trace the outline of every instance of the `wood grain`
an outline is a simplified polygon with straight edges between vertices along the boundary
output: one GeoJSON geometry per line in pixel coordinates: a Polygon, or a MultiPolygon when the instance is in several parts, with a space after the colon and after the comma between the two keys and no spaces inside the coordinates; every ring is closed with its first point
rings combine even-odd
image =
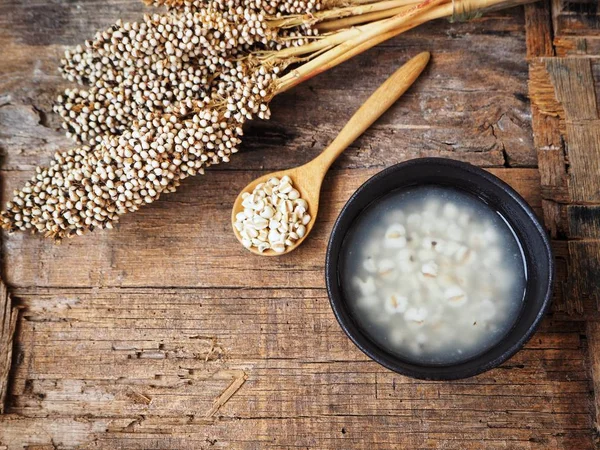
{"type": "Polygon", "coordinates": [[[600,120],[589,120],[584,123],[579,123],[567,122],[566,127],[566,132],[569,139],[569,148],[568,153],[570,169],[569,185],[573,200],[582,203],[600,203],[600,177],[596,177],[591,175],[600,173],[600,120]]]}
{"type": "Polygon", "coordinates": [[[5,405],[11,379],[9,377],[12,365],[13,342],[17,324],[18,313],[18,309],[12,305],[12,301],[5,284],[0,279],[0,414],[5,413],[5,405]]]}
{"type": "Polygon", "coordinates": [[[599,288],[600,278],[600,240],[594,239],[586,239],[582,240],[570,240],[568,243],[570,266],[569,275],[569,290],[567,293],[567,298],[576,298],[585,303],[589,303],[595,311],[600,311],[600,292],[599,288]]]}
{"type": "MultiPolygon", "coordinates": [[[[590,366],[593,374],[597,374],[600,373],[600,322],[596,321],[592,321],[587,324],[586,332],[589,342],[589,348],[590,366]]],[[[597,431],[600,431],[600,397],[596,396],[594,401],[595,413],[595,423],[594,425],[597,431]]],[[[600,392],[600,377],[593,377],[594,391],[596,392],[600,392]]]]}
{"type": "Polygon", "coordinates": [[[221,448],[305,447],[316,448],[389,448],[397,443],[413,448],[480,448],[590,448],[589,382],[585,368],[587,345],[581,337],[583,324],[548,321],[525,349],[500,368],[472,379],[454,382],[418,382],[389,372],[367,358],[350,343],[334,320],[324,289],[94,289],[64,289],[59,297],[54,289],[19,289],[14,292],[25,309],[18,339],[20,343],[10,412],[19,416],[13,422],[10,415],[0,421],[0,442],[11,446],[39,442],[77,440],[89,446],[133,445],[137,448],[208,448],[205,437],[216,439],[221,448]],[[213,416],[215,400],[228,393],[233,379],[247,379],[213,416]],[[33,431],[23,434],[24,426],[47,423],[45,437],[33,431]],[[78,424],[73,433],[63,433],[73,420],[78,424]]]}
{"type": "Polygon", "coordinates": [[[552,39],[551,22],[550,17],[551,15],[550,0],[543,0],[525,5],[525,9],[527,54],[528,58],[547,57],[554,55],[554,49],[552,39]]]}
{"type": "Polygon", "coordinates": [[[565,220],[568,225],[568,235],[573,238],[586,239],[584,238],[600,239],[600,206],[596,205],[567,205],[565,209],[568,216],[565,220]]]}
{"type": "Polygon", "coordinates": [[[600,35],[600,9],[596,0],[579,0],[575,1],[565,0],[553,0],[553,28],[556,35],[569,35],[596,36],[600,35]]]}
{"type": "Polygon", "coordinates": [[[554,39],[554,43],[557,56],[565,57],[570,56],[597,56],[600,52],[600,37],[587,36],[581,37],[560,36],[554,39]]]}
{"type": "Polygon", "coordinates": [[[600,252],[597,211],[600,200],[600,184],[598,184],[600,139],[598,113],[599,76],[598,65],[598,2],[586,0],[577,1],[553,0],[551,9],[546,6],[528,10],[536,19],[529,22],[536,25],[528,30],[528,48],[533,50],[529,84],[533,115],[532,122],[542,183],[541,193],[544,217],[554,239],[557,278],[553,310],[557,313],[588,320],[587,333],[590,347],[591,373],[595,391],[595,424],[599,423],[598,407],[600,375],[597,358],[599,336],[596,324],[600,307],[599,286],[600,267],[598,263],[600,252]],[[553,39],[554,53],[548,51],[547,43],[549,38],[553,39]]]}
{"type": "MultiPolygon", "coordinates": [[[[542,195],[548,199],[545,205],[545,218],[551,217],[556,238],[562,233],[562,237],[568,239],[566,299],[575,299],[582,304],[590,304],[590,310],[598,310],[600,300],[598,296],[599,284],[597,261],[600,249],[595,233],[587,232],[588,237],[581,234],[591,226],[580,222],[596,209],[591,205],[585,208],[577,205],[563,206],[564,201],[587,204],[600,203],[600,182],[595,174],[600,173],[600,124],[596,99],[594,77],[590,60],[577,58],[544,58],[541,62],[544,68],[535,68],[541,73],[546,70],[547,78],[544,82],[542,75],[536,77],[535,82],[530,84],[537,108],[550,116],[554,112],[561,123],[559,130],[562,141],[566,142],[564,155],[556,151],[554,160],[540,158],[540,173],[560,174],[560,176],[546,176],[546,182],[553,183],[556,190],[544,190],[542,195]],[[587,215],[572,215],[589,211],[587,215]],[[563,193],[566,187],[568,194],[563,193]],[[587,237],[592,239],[580,240],[587,237]]],[[[580,312],[588,308],[583,305],[580,312]]],[[[541,148],[539,154],[546,153],[541,148]]]]}
{"type": "MultiPolygon", "coordinates": [[[[563,239],[569,191],[562,126],[528,98],[528,60],[554,55],[551,21],[557,6],[548,2],[493,14],[465,23],[433,22],[383,44],[282,95],[272,102],[273,120],[253,122],[247,130],[241,154],[204,176],[187,180],[179,191],[124,219],[117,229],[68,241],[60,246],[30,235],[2,236],[2,276],[10,287],[14,304],[22,309],[16,330],[7,408],[0,418],[0,449],[167,449],[255,449],[278,448],[345,449],[593,449],[595,420],[592,390],[598,371],[587,355],[597,347],[582,319],[597,313],[589,298],[570,298],[572,267],[569,243],[563,239]],[[358,351],[343,334],[330,311],[323,281],[323,260],[330,229],[345,200],[363,182],[386,166],[419,156],[447,156],[488,168],[518,190],[541,216],[553,218],[558,279],[555,307],[526,348],[498,369],[471,379],[449,383],[414,381],[385,370],[358,351]],[[426,49],[434,54],[430,65],[411,90],[338,159],[325,181],[319,220],[304,246],[279,260],[252,259],[236,242],[229,224],[230,207],[240,188],[259,175],[305,163],[323,150],[361,103],[406,59],[426,49]]],[[[68,85],[55,71],[63,51],[122,17],[132,21],[146,9],[134,0],[5,0],[0,3],[0,133],[2,192],[4,198],[55,152],[73,145],[60,133],[58,119],[51,111],[52,100],[68,85]]],[[[572,211],[572,228],[590,239],[595,222],[586,219],[591,211],[572,211]]],[[[591,37],[569,34],[585,40],[587,58],[594,47],[591,37]]],[[[597,84],[597,63],[591,62],[592,77],[597,84]]],[[[543,59],[537,59],[553,91],[543,59]]]]}
{"type": "Polygon", "coordinates": [[[593,120],[598,118],[598,113],[595,95],[589,95],[590,90],[594,90],[594,81],[591,68],[591,63],[588,59],[572,58],[549,58],[545,60],[546,62],[546,68],[551,78],[555,91],[556,99],[562,105],[569,122],[580,121],[593,120]]]}

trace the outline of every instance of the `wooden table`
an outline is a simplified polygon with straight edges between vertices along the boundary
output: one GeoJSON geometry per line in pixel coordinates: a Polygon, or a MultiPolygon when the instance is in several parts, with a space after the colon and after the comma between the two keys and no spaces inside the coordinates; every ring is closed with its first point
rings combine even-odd
{"type": "MultiPolygon", "coordinates": [[[[236,448],[387,449],[595,449],[597,417],[594,388],[600,389],[600,281],[600,124],[595,92],[600,94],[600,23],[595,0],[552,1],[483,16],[469,23],[456,24],[440,21],[418,28],[294,89],[272,102],[273,119],[250,126],[241,152],[229,163],[185,182],[179,191],[123,219],[117,230],[79,237],[59,246],[31,235],[2,236],[2,275],[11,296],[0,290],[0,386],[3,400],[0,418],[0,448],[187,449],[236,448]],[[558,268],[554,309],[527,347],[499,368],[471,379],[454,382],[420,382],[394,374],[366,358],[344,335],[331,313],[323,283],[324,252],[331,226],[344,202],[362,182],[388,165],[419,156],[447,156],[485,167],[514,186],[546,221],[554,239],[558,268]],[[323,148],[370,93],[408,57],[429,49],[434,59],[418,83],[337,161],[324,183],[322,214],[311,237],[300,250],[280,259],[252,258],[236,241],[229,227],[230,208],[238,191],[259,174],[308,161],[323,148]]],[[[52,101],[66,85],[56,70],[63,51],[120,18],[139,18],[144,8],[134,0],[0,0],[0,147],[2,151],[2,192],[4,199],[55,151],[71,147],[51,110],[52,101]]]]}

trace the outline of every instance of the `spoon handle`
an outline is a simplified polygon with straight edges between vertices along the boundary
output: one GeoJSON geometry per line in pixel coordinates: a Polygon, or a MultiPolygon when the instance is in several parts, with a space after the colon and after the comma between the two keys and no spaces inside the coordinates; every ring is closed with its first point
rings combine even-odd
{"type": "Polygon", "coordinates": [[[380,86],[358,110],[344,127],[332,143],[316,158],[324,173],[341,153],[379,118],[414,82],[425,68],[430,58],[430,52],[422,52],[411,59],[401,67],[380,86]]]}

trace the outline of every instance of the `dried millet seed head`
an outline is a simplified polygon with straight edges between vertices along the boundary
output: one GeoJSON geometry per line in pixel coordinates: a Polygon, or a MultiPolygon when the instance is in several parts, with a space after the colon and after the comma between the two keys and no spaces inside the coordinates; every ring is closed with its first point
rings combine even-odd
{"type": "MultiPolygon", "coordinates": [[[[64,128],[80,143],[99,143],[105,133],[121,133],[134,121],[141,120],[149,113],[180,113],[180,102],[190,99],[209,105],[215,89],[222,81],[219,75],[236,69],[235,61],[241,54],[243,48],[259,42],[268,43],[269,31],[259,22],[250,26],[248,21],[240,20],[232,22],[215,12],[185,10],[176,14],[147,16],[143,22],[125,23],[119,22],[109,30],[97,34],[95,40],[66,54],[62,69],[65,77],[73,81],[90,84],[89,90],[69,89],[60,97],[55,110],[64,120],[64,128]]],[[[249,14],[246,9],[239,14],[249,14]]]]}
{"type": "MultiPolygon", "coordinates": [[[[249,1],[231,0],[227,1],[213,0],[210,4],[210,8],[223,14],[229,19],[236,23],[240,20],[236,15],[243,9],[244,10],[243,19],[253,23],[257,21],[263,24],[270,33],[268,43],[262,42],[268,48],[278,50],[287,47],[302,45],[306,43],[306,38],[318,35],[318,30],[314,28],[310,14],[322,9],[322,0],[272,0],[268,1],[258,0],[249,1]],[[269,19],[291,15],[306,16],[308,23],[301,26],[283,29],[272,28],[268,23],[269,19]]],[[[207,5],[203,2],[195,0],[144,0],[145,3],[157,6],[165,6],[173,12],[183,9],[196,10],[203,10],[207,5]]]]}
{"type": "MultiPolygon", "coordinates": [[[[320,10],[324,2],[323,0],[252,0],[248,1],[236,0],[230,0],[226,1],[220,0],[214,0],[209,3],[212,7],[220,11],[241,7],[247,7],[259,13],[278,17],[287,15],[306,14],[320,10]]],[[[201,8],[205,6],[205,2],[197,0],[143,0],[147,5],[161,6],[165,6],[170,9],[191,8],[201,8]]]]}
{"type": "Polygon", "coordinates": [[[87,144],[56,156],[48,168],[39,168],[31,181],[18,191],[1,216],[2,227],[11,231],[29,230],[59,239],[97,228],[111,228],[121,215],[159,198],[161,194],[174,191],[183,178],[200,173],[210,165],[229,161],[230,155],[236,152],[242,137],[242,125],[252,117],[269,118],[268,104],[274,92],[277,75],[282,66],[262,65],[245,55],[256,45],[267,47],[274,45],[272,31],[265,26],[263,18],[246,7],[222,12],[200,8],[177,10],[167,14],[146,17],[142,22],[125,23],[120,21],[91,41],[66,54],[62,72],[67,79],[88,85],[87,89],[67,89],[56,108],[73,138],[87,144]]]}
{"type": "Polygon", "coordinates": [[[188,99],[182,106],[189,112],[184,116],[168,113],[153,115],[149,113],[119,135],[105,135],[100,144],[90,147],[84,146],[56,155],[49,168],[38,168],[35,177],[20,190],[2,213],[2,227],[11,231],[29,230],[59,239],[97,228],[111,228],[123,213],[136,211],[142,205],[155,201],[161,194],[174,191],[182,179],[202,172],[206,166],[229,160],[229,156],[236,151],[241,139],[243,123],[254,116],[269,118],[268,104],[276,77],[277,67],[255,66],[247,62],[237,61],[229,73],[224,74],[210,104],[205,106],[188,99]]]}

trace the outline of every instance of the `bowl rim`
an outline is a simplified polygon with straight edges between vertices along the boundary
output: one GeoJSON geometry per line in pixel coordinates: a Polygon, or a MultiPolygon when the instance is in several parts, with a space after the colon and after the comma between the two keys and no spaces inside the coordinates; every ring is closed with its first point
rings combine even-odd
{"type": "MultiPolygon", "coordinates": [[[[390,370],[417,379],[441,381],[468,378],[482,373],[497,367],[515,355],[533,336],[551,306],[555,266],[553,254],[547,232],[530,205],[508,184],[489,172],[472,164],[443,157],[424,157],[401,162],[384,169],[366,180],[350,197],[341,210],[332,228],[326,252],[325,269],[325,280],[330,305],[341,328],[354,344],[371,359],[390,370]],[[421,365],[392,354],[370,340],[364,339],[370,345],[366,345],[349,329],[350,325],[342,313],[345,301],[340,291],[339,296],[334,293],[334,286],[338,286],[338,270],[339,250],[333,255],[333,246],[339,238],[342,243],[350,228],[341,229],[341,223],[351,206],[364,192],[369,186],[397,171],[424,164],[442,167],[451,167],[485,179],[510,196],[512,200],[522,209],[529,218],[532,225],[540,236],[543,244],[543,250],[548,257],[548,276],[538,281],[546,285],[541,305],[531,324],[519,339],[495,358],[474,366],[461,368],[460,365],[472,360],[466,360],[456,365],[451,364],[441,365],[421,365]],[[438,373],[422,373],[425,368],[430,372],[436,369],[446,369],[438,373]],[[455,372],[450,370],[456,366],[455,372]]],[[[500,343],[500,342],[473,358],[475,360],[500,343]]],[[[374,197],[368,204],[388,194],[390,192],[374,197]]],[[[520,244],[525,248],[529,244],[520,240],[520,244]]]]}

